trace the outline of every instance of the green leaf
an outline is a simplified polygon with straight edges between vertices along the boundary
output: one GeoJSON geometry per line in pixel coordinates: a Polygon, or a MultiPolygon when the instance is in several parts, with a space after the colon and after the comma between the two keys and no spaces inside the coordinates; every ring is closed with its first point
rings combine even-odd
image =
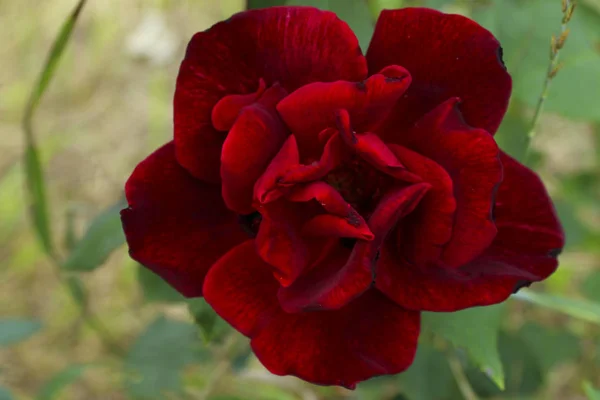
{"type": "Polygon", "coordinates": [[[528,142],[527,134],[530,127],[530,121],[524,115],[523,108],[514,101],[511,105],[502,122],[495,137],[496,140],[501,149],[519,161],[523,161],[527,150],[528,142]]]}
{"type": "Polygon", "coordinates": [[[560,312],[564,313],[572,317],[596,324],[600,324],[600,304],[593,303],[585,300],[573,299],[560,296],[545,294],[522,289],[517,293],[512,296],[512,298],[538,305],[560,312]]]}
{"type": "Polygon", "coordinates": [[[585,393],[589,400],[600,400],[600,390],[596,390],[588,381],[584,382],[583,387],[585,393]]]}
{"type": "Polygon", "coordinates": [[[528,322],[522,326],[518,333],[520,337],[527,345],[539,361],[541,367],[546,374],[556,365],[564,362],[576,360],[580,356],[581,350],[578,338],[566,331],[557,330],[548,328],[533,322],[528,322]]]}
{"type": "Polygon", "coordinates": [[[183,296],[173,288],[160,277],[142,265],[138,265],[138,281],[142,289],[145,299],[150,302],[181,302],[185,300],[184,296],[183,296]]]}
{"type": "Polygon", "coordinates": [[[91,223],[82,239],[76,244],[73,250],[63,265],[64,269],[70,271],[91,271],[102,265],[111,253],[117,248],[126,242],[122,227],[120,217],[120,210],[128,206],[124,200],[121,200],[114,205],[98,215],[91,223]]]}
{"type": "Polygon", "coordinates": [[[503,392],[484,374],[477,367],[472,367],[466,370],[466,374],[474,389],[479,396],[487,398],[498,398],[500,397],[509,399],[524,398],[524,396],[534,394],[542,386],[544,376],[538,360],[527,343],[518,336],[501,332],[498,339],[498,344],[501,360],[505,370],[505,388],[503,392]]]}
{"type": "Polygon", "coordinates": [[[14,399],[11,393],[8,389],[1,387],[0,388],[0,400],[12,400],[14,399]]]}
{"type": "Polygon", "coordinates": [[[7,319],[0,319],[0,346],[7,346],[25,340],[37,332],[42,328],[41,322],[36,320],[26,319],[7,318],[7,319]]]}
{"type": "Polygon", "coordinates": [[[45,383],[36,396],[36,400],[49,400],[58,399],[58,397],[64,389],[78,380],[89,366],[90,365],[76,364],[68,367],[58,373],[45,383]]]}
{"type": "Polygon", "coordinates": [[[370,18],[371,12],[367,4],[364,0],[328,0],[329,6],[329,10],[337,14],[339,18],[346,22],[354,32],[359,41],[360,46],[364,53],[367,50],[374,31],[374,21],[370,18]]]}
{"type": "Polygon", "coordinates": [[[280,6],[285,5],[286,1],[284,0],[248,0],[247,3],[247,9],[254,9],[271,7],[276,6],[280,6]]]}
{"type": "Polygon", "coordinates": [[[471,359],[502,389],[504,388],[504,373],[497,346],[498,333],[504,308],[503,304],[484,307],[476,307],[452,313],[436,313],[426,312],[422,314],[422,325],[424,330],[428,330],[444,338],[457,347],[466,349],[471,359]]]}
{"type": "Polygon", "coordinates": [[[582,292],[586,297],[600,304],[600,271],[594,271],[586,277],[581,286],[582,292]]]}
{"type": "Polygon", "coordinates": [[[79,305],[84,306],[88,305],[88,294],[84,284],[79,277],[75,276],[69,276],[66,281],[67,285],[72,296],[79,305]]]}
{"type": "Polygon", "coordinates": [[[420,343],[417,349],[415,360],[408,370],[399,375],[399,381],[403,392],[410,400],[421,400],[442,399],[447,398],[454,382],[453,375],[445,355],[424,343],[420,343]]]}
{"type": "Polygon", "coordinates": [[[26,183],[28,190],[32,217],[35,231],[44,250],[48,254],[53,254],[53,249],[51,230],[49,224],[48,207],[46,199],[46,194],[45,183],[39,155],[36,147],[28,143],[25,150],[25,173],[26,183]]]}
{"type": "MultiPolygon", "coordinates": [[[[513,77],[513,96],[531,107],[535,106],[541,94],[543,83],[546,78],[549,63],[550,37],[560,33],[562,16],[560,1],[550,4],[545,0],[505,0],[487,3],[490,6],[477,8],[472,16],[485,27],[493,32],[503,46],[506,67],[513,77]]],[[[552,82],[544,110],[556,112],[571,118],[600,120],[600,91],[592,89],[598,86],[598,70],[600,70],[600,54],[595,47],[600,33],[597,28],[600,23],[600,17],[588,7],[579,6],[569,24],[570,33],[559,59],[565,65],[552,82]]]]}
{"type": "Polygon", "coordinates": [[[363,0],[287,0],[284,5],[291,6],[312,6],[324,10],[328,10],[337,14],[339,18],[346,22],[350,27],[358,38],[360,46],[364,53],[367,49],[374,30],[373,20],[370,18],[371,12],[367,3],[363,0]]]}
{"type": "Polygon", "coordinates": [[[44,179],[38,151],[35,144],[32,122],[36,109],[54,74],[59,61],[68,42],[76,22],[86,1],[80,0],[61,28],[59,33],[53,44],[47,59],[29,98],[22,122],[26,145],[24,157],[26,176],[26,184],[31,205],[31,211],[34,227],[39,240],[47,254],[52,256],[54,253],[50,226],[44,179]]]}
{"type": "Polygon", "coordinates": [[[134,375],[128,374],[125,383],[127,390],[133,398],[152,399],[166,399],[166,393],[172,392],[176,393],[181,391],[181,382],[180,375],[183,368],[197,359],[196,351],[199,344],[196,327],[192,324],[168,319],[161,316],[148,326],[146,330],[135,341],[126,358],[125,365],[134,375]]]}
{"type": "Polygon", "coordinates": [[[188,309],[194,320],[199,327],[203,338],[206,343],[225,336],[225,333],[229,331],[229,325],[219,317],[209,304],[202,298],[197,298],[188,300],[188,309]]]}

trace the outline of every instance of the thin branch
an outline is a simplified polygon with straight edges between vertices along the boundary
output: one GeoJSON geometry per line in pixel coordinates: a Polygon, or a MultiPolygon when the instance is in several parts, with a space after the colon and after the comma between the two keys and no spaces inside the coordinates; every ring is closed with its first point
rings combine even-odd
{"type": "Polygon", "coordinates": [[[459,389],[462,395],[465,400],[479,400],[477,395],[471,386],[464,372],[461,362],[454,351],[450,348],[447,352],[447,359],[452,373],[455,379],[459,389]]]}
{"type": "Polygon", "coordinates": [[[552,35],[550,47],[550,61],[545,79],[543,85],[541,94],[536,106],[530,129],[528,133],[528,144],[525,157],[526,161],[530,153],[531,144],[537,132],[536,130],[547,98],[549,93],[550,84],[562,67],[562,65],[559,61],[561,51],[569,34],[568,24],[571,19],[578,0],[562,0],[562,8],[563,16],[561,24],[561,31],[559,36],[552,35]]]}

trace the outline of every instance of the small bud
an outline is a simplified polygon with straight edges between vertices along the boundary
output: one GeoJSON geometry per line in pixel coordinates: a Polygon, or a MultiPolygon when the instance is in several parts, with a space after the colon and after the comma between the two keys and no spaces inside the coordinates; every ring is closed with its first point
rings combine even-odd
{"type": "Polygon", "coordinates": [[[556,48],[558,49],[562,49],[569,34],[570,30],[569,29],[565,29],[567,30],[563,31],[557,40],[556,44],[556,48]]]}
{"type": "Polygon", "coordinates": [[[551,37],[550,56],[551,59],[555,57],[557,52],[557,40],[554,34],[551,37]]]}
{"type": "Polygon", "coordinates": [[[552,69],[552,71],[548,74],[549,79],[553,79],[562,68],[563,67],[563,63],[561,63],[552,69]]]}
{"type": "Polygon", "coordinates": [[[569,5],[568,0],[562,0],[562,11],[564,15],[567,11],[568,5],[568,3],[569,5]]]}

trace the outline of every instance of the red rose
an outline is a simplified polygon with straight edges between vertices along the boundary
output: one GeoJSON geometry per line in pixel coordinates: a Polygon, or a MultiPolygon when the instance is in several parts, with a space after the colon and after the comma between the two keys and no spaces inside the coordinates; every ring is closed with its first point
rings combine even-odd
{"type": "Polygon", "coordinates": [[[498,149],[493,137],[505,112],[512,82],[502,63],[500,45],[490,33],[468,18],[417,8],[382,12],[365,58],[352,31],[332,13],[310,8],[282,7],[240,13],[192,37],[178,77],[174,103],[174,139],[138,165],[125,186],[129,207],[121,213],[132,257],[155,272],[186,296],[205,296],[217,313],[250,339],[255,354],[268,369],[277,375],[292,374],[313,383],[351,386],[372,376],[401,372],[412,363],[417,343],[420,310],[449,311],[501,302],[521,286],[547,278],[555,269],[564,238],[550,200],[537,175],[498,149]]]}

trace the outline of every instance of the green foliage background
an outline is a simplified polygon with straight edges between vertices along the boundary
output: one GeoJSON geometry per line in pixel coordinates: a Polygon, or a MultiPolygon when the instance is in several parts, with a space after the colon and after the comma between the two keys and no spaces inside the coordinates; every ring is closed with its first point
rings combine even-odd
{"type": "Polygon", "coordinates": [[[202,299],[187,301],[156,277],[128,258],[117,212],[123,207],[122,186],[135,164],[171,137],[171,101],[179,62],[190,35],[244,8],[286,4],[310,5],[334,11],[352,27],[366,50],[377,14],[383,8],[426,6],[472,17],[494,33],[503,45],[505,63],[515,82],[510,109],[497,137],[501,146],[516,158],[525,159],[534,107],[539,99],[549,62],[550,36],[561,32],[561,0],[186,0],[119,1],[23,0],[18,2],[0,1],[0,26],[2,70],[0,87],[0,399],[215,399],[292,399],[471,400],[482,399],[559,400],[600,399],[600,105],[600,0],[580,0],[561,56],[562,68],[551,84],[549,94],[527,161],[548,184],[569,238],[558,272],[547,281],[512,297],[506,304],[448,314],[424,314],[422,339],[414,365],[404,374],[374,379],[359,385],[357,391],[317,387],[295,379],[271,376],[250,353],[246,340],[222,322],[202,299]]]}

